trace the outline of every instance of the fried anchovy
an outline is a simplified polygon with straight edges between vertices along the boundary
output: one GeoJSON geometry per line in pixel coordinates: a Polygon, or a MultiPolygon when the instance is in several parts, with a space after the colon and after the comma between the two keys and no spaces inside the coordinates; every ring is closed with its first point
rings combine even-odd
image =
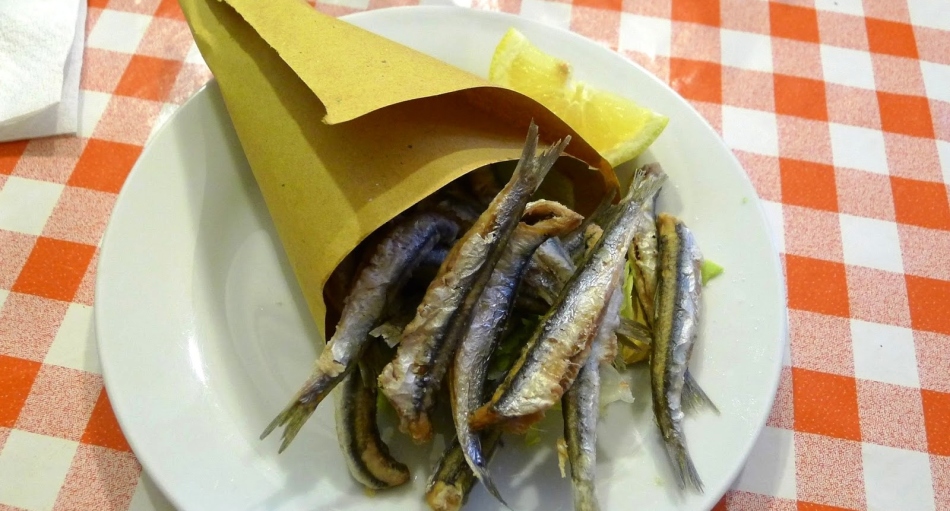
{"type": "Polygon", "coordinates": [[[478,409],[472,416],[471,423],[476,430],[503,421],[514,429],[522,428],[539,419],[545,410],[557,402],[573,382],[580,367],[586,359],[608,299],[617,285],[625,263],[625,256],[633,235],[636,215],[644,198],[650,195],[662,182],[662,178],[650,178],[639,170],[627,196],[621,203],[617,212],[605,228],[603,235],[586,260],[564,288],[551,310],[542,320],[513,368],[487,404],[478,409]]]}
{"type": "Polygon", "coordinates": [[[410,473],[406,465],[396,460],[391,456],[387,445],[381,440],[377,423],[377,395],[375,375],[369,364],[362,364],[345,376],[334,392],[336,429],[338,441],[350,472],[354,479],[370,489],[383,489],[403,484],[409,480],[410,473]]]}
{"type": "Polygon", "coordinates": [[[565,206],[551,201],[537,201],[528,205],[520,222],[509,239],[473,312],[469,326],[456,351],[450,381],[452,411],[458,439],[470,467],[493,496],[504,502],[491,479],[479,440],[479,435],[469,428],[469,415],[484,402],[486,380],[490,356],[500,339],[522,276],[533,254],[545,240],[571,230],[581,223],[582,217],[565,206]]]}
{"type": "Polygon", "coordinates": [[[566,391],[562,400],[562,410],[564,426],[564,433],[573,486],[574,511],[597,511],[599,507],[595,490],[596,444],[597,425],[599,414],[600,384],[600,365],[612,361],[616,353],[616,340],[615,333],[620,321],[619,311],[623,297],[622,290],[618,284],[611,297],[592,345],[590,355],[580,370],[572,386],[566,391]]]}
{"type": "MultiPolygon", "coordinates": [[[[654,193],[654,195],[645,199],[640,209],[638,223],[630,249],[629,258],[636,263],[633,266],[635,288],[638,300],[648,323],[653,323],[657,273],[657,238],[655,214],[655,206],[658,193],[654,193]]],[[[665,175],[658,162],[643,166],[645,172],[652,175],[665,175]]]]}
{"type": "Polygon", "coordinates": [[[432,429],[428,414],[459,339],[467,327],[472,309],[476,304],[506,241],[522,216],[527,202],[567,144],[567,138],[542,153],[537,154],[537,127],[532,123],[522,156],[511,179],[474,224],[452,248],[436,277],[430,285],[413,321],[409,323],[404,331],[395,359],[385,367],[379,378],[380,389],[396,410],[400,418],[400,429],[408,433],[417,443],[431,439],[432,429]]]}
{"type": "Polygon", "coordinates": [[[702,256],[691,233],[683,223],[670,215],[660,214],[657,221],[658,243],[658,274],[653,349],[650,359],[652,400],[654,414],[680,487],[690,486],[699,492],[703,492],[703,484],[689,455],[683,428],[684,409],[683,403],[688,361],[697,333],[700,316],[701,274],[702,256]]]}
{"type": "Polygon", "coordinates": [[[455,238],[458,228],[455,223],[442,215],[434,213],[420,213],[411,216],[394,226],[379,243],[361,270],[344,302],[340,320],[332,337],[316,361],[313,372],[285,409],[269,424],[261,436],[262,440],[278,426],[285,426],[279,451],[284,451],[319,404],[356,364],[368,338],[368,333],[379,322],[387,303],[393,299],[418,263],[436,244],[449,242],[455,238]]]}

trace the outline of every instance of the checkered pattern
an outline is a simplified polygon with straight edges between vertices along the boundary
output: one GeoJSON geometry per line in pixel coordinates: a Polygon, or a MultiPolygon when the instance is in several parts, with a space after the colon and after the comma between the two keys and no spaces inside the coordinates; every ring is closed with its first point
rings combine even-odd
{"type": "MultiPolygon", "coordinates": [[[[716,510],[950,510],[950,105],[950,4],[939,0],[455,0],[458,5],[517,14],[582,34],[636,61],[673,86],[708,119],[741,161],[764,202],[786,270],[790,313],[790,344],[774,409],[746,467],[716,510]]],[[[209,76],[175,0],[89,0],[79,136],[0,143],[0,509],[167,509],[167,504],[142,471],[119,429],[102,384],[91,323],[97,248],[118,192],[151,133],[209,76]]],[[[420,2],[416,0],[327,0],[315,7],[331,15],[420,2]]]]}

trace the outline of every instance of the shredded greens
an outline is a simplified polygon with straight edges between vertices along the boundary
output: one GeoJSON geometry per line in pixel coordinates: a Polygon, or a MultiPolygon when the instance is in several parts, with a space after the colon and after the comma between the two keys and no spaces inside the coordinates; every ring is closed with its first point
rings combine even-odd
{"type": "Polygon", "coordinates": [[[624,279],[622,291],[623,293],[623,301],[620,313],[622,317],[636,321],[636,312],[634,300],[634,289],[635,281],[634,264],[629,258],[626,262],[624,270],[624,279]]]}
{"type": "MultiPolygon", "coordinates": [[[[636,270],[634,261],[628,259],[624,267],[623,298],[623,304],[620,312],[621,318],[640,323],[645,323],[639,301],[635,294],[636,270]]],[[[628,364],[632,364],[644,360],[649,354],[649,345],[640,346],[638,342],[631,345],[621,341],[614,364],[615,369],[623,371],[628,364]]]]}

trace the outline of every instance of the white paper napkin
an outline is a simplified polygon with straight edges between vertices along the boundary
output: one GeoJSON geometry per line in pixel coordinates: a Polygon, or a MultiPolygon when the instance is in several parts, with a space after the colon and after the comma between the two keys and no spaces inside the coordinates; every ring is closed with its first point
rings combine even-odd
{"type": "Polygon", "coordinates": [[[0,141],[14,140],[77,132],[79,114],[78,101],[87,5],[85,0],[0,0],[0,141]]]}

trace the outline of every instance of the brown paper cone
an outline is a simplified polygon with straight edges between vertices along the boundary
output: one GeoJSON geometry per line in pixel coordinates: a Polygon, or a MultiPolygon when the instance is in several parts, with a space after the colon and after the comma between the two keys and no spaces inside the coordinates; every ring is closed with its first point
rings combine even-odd
{"type": "Polygon", "coordinates": [[[492,85],[475,76],[342,21],[318,13],[301,0],[179,0],[203,56],[215,76],[243,148],[311,312],[323,335],[326,310],[322,290],[331,272],[349,252],[378,227],[459,176],[481,166],[518,158],[530,120],[537,121],[544,139],[552,141],[569,135],[573,138],[567,152],[586,163],[568,172],[575,179],[579,210],[589,207],[607,186],[616,186],[616,178],[606,161],[561,120],[539,104],[521,94],[492,85]],[[586,170],[588,165],[601,169],[599,173],[586,170]]]}

